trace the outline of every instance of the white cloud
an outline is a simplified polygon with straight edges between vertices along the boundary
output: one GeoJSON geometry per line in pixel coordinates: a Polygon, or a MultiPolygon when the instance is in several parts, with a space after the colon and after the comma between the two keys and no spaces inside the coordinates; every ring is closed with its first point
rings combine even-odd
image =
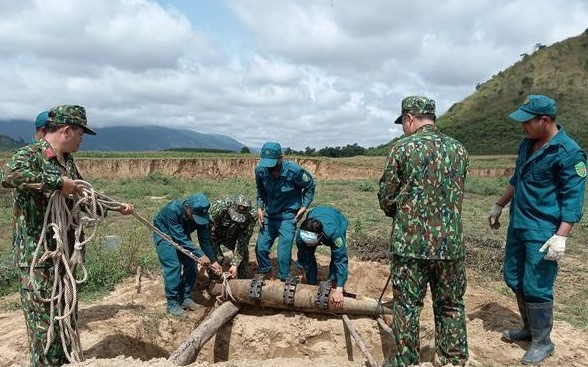
{"type": "Polygon", "coordinates": [[[162,124],[193,129],[200,132],[225,134],[251,146],[259,146],[269,139],[294,148],[336,146],[357,143],[365,147],[383,144],[402,131],[391,123],[397,114],[402,96],[425,93],[436,99],[439,113],[470,94],[477,84],[513,64],[524,53],[531,53],[536,43],[548,45],[582,33],[588,23],[588,4],[583,0],[483,0],[468,2],[453,0],[427,0],[404,3],[374,0],[360,6],[352,0],[215,0],[214,4],[200,2],[139,0],[0,0],[3,20],[0,24],[0,117],[33,119],[40,110],[61,103],[83,104],[86,108],[92,125],[162,124]]]}

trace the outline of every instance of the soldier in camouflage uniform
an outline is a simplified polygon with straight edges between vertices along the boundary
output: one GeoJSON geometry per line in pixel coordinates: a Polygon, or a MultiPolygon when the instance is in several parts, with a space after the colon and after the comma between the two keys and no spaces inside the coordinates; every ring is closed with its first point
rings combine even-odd
{"type": "MultiPolygon", "coordinates": [[[[56,322],[54,333],[55,338],[45,355],[44,350],[49,333],[50,304],[43,302],[31,287],[29,270],[33,259],[34,253],[42,231],[44,216],[51,195],[55,190],[67,197],[80,189],[74,180],[81,178],[71,154],[79,149],[83,133],[96,134],[87,124],[85,109],[80,106],[63,105],[52,108],[49,112],[46,127],[46,136],[37,142],[17,150],[6,166],[1,185],[6,188],[13,188],[13,206],[14,228],[13,248],[15,257],[15,262],[21,273],[20,295],[26,323],[31,355],[30,366],[59,366],[68,362],[59,335],[60,331],[56,322]]],[[[50,298],[54,277],[53,260],[50,258],[43,262],[39,262],[34,271],[40,294],[43,298],[50,298]]],[[[54,249],[56,245],[52,229],[48,229],[46,236],[50,248],[54,249]]],[[[124,203],[119,212],[123,214],[132,214],[133,206],[124,203]]],[[[73,253],[74,236],[72,231],[69,245],[70,253],[73,253]]]]}
{"type": "Polygon", "coordinates": [[[468,160],[468,153],[461,143],[437,130],[435,124],[435,101],[427,97],[411,96],[402,100],[401,115],[395,120],[395,124],[402,124],[405,135],[393,143],[380,184],[378,195],[380,206],[386,215],[393,219],[393,227],[391,236],[393,305],[393,329],[396,341],[396,351],[393,366],[404,366],[419,364],[419,320],[428,282],[431,288],[435,323],[435,340],[436,356],[443,365],[451,363],[464,365],[468,357],[465,313],[463,297],[466,289],[465,256],[461,211],[468,160]]]}
{"type": "Polygon", "coordinates": [[[232,277],[243,278],[248,278],[249,250],[249,242],[253,233],[257,218],[256,210],[252,206],[251,200],[246,195],[237,195],[224,198],[212,203],[210,208],[211,224],[211,232],[212,242],[216,249],[217,255],[222,255],[221,245],[232,251],[233,253],[231,260],[229,271],[232,277]]]}

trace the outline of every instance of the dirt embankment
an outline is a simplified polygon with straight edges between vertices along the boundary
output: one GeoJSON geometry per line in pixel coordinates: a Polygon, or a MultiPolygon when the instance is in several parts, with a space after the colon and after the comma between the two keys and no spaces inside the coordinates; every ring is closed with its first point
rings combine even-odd
{"type": "MultiPolygon", "coordinates": [[[[193,298],[205,307],[197,311],[190,312],[188,320],[181,321],[165,315],[165,299],[161,274],[144,275],[139,294],[132,278],[120,284],[109,296],[91,303],[81,302],[79,317],[82,347],[88,361],[71,365],[90,367],[174,367],[168,358],[189,335],[213,306],[214,299],[204,291],[194,290],[193,298]]],[[[366,367],[366,360],[357,347],[347,339],[341,318],[336,315],[305,313],[250,306],[244,307],[241,312],[218,332],[202,349],[192,367],[296,367],[300,366],[331,367],[366,367]]],[[[520,318],[514,298],[493,292],[488,285],[469,283],[465,297],[470,358],[466,367],[516,366],[530,343],[507,343],[501,339],[502,329],[520,327],[520,318]]],[[[588,332],[576,329],[566,322],[556,320],[552,336],[556,349],[555,354],[542,363],[544,367],[588,367],[588,332]]],[[[0,367],[23,367],[28,365],[29,354],[23,316],[19,309],[0,312],[0,327],[4,332],[0,334],[0,367]]],[[[390,265],[373,262],[350,259],[350,277],[346,286],[350,292],[378,299],[385,284],[390,265]]],[[[381,330],[371,317],[350,316],[351,320],[369,351],[378,363],[391,356],[394,350],[390,336],[381,330]]],[[[420,337],[422,366],[432,366],[435,352],[434,317],[429,293],[422,310],[420,337]]],[[[324,280],[328,272],[329,256],[319,255],[319,277],[324,280]]],[[[0,298],[0,304],[18,303],[18,294],[0,298]]],[[[388,302],[392,296],[388,290],[383,299],[388,302]]]]}
{"type": "MultiPolygon", "coordinates": [[[[86,158],[76,159],[78,168],[86,178],[109,177],[129,178],[142,177],[155,173],[171,176],[187,178],[207,178],[212,179],[235,178],[253,178],[258,159],[253,157],[247,158],[209,158],[159,159],[133,158],[129,159],[92,159],[86,158]]],[[[328,159],[292,159],[297,163],[310,171],[313,176],[318,179],[356,179],[377,178],[381,176],[385,159],[381,157],[365,164],[349,164],[347,160],[328,159]]],[[[513,168],[471,168],[469,174],[474,176],[495,177],[510,176],[513,172],[513,168]]]]}

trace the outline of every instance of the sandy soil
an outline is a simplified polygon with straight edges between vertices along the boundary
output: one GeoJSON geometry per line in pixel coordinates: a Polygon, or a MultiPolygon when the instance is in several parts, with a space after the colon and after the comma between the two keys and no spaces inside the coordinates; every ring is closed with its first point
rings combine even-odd
{"type": "MultiPolygon", "coordinates": [[[[198,302],[208,306],[201,310],[191,312],[187,322],[166,317],[162,281],[159,275],[144,274],[140,294],[136,291],[134,279],[126,281],[104,299],[90,303],[80,303],[81,341],[87,361],[68,366],[118,366],[122,367],[147,366],[175,366],[167,359],[213,307],[214,301],[206,292],[194,291],[198,302]]],[[[247,306],[230,323],[219,330],[218,334],[205,345],[193,366],[259,366],[263,367],[316,366],[366,366],[366,359],[355,345],[347,349],[343,323],[338,316],[252,308],[247,306]]],[[[502,329],[519,326],[519,316],[514,298],[494,293],[484,284],[470,284],[465,298],[468,318],[468,338],[471,357],[467,365],[476,367],[499,366],[516,366],[529,343],[505,343],[500,337],[502,329]]],[[[28,366],[28,347],[22,312],[18,311],[0,313],[0,367],[28,366]]],[[[557,351],[542,366],[588,366],[588,333],[574,328],[565,322],[556,321],[552,336],[557,351]]],[[[378,299],[388,275],[388,266],[375,262],[362,262],[351,259],[348,291],[378,299]]],[[[371,318],[351,316],[352,321],[373,356],[380,364],[390,352],[390,338],[381,332],[376,322],[371,318]]],[[[423,366],[432,366],[434,331],[430,300],[426,301],[421,318],[421,351],[423,366]]],[[[19,302],[16,294],[0,299],[0,305],[19,302]]],[[[328,259],[320,259],[322,274],[326,271],[328,259]]],[[[387,292],[384,297],[387,301],[390,296],[387,292]]]]}

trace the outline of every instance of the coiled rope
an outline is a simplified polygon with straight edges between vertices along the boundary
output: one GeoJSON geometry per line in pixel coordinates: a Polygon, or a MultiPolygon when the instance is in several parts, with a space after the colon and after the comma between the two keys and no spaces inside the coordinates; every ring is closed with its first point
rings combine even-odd
{"type": "Polygon", "coordinates": [[[76,184],[82,189],[78,192],[70,196],[74,203],[71,209],[68,205],[68,199],[56,191],[51,195],[44,217],[42,231],[37,244],[29,270],[30,286],[41,301],[50,304],[49,325],[44,353],[48,353],[49,348],[56,338],[55,332],[56,322],[59,327],[59,336],[67,359],[71,362],[79,362],[83,360],[83,356],[77,327],[77,285],[86,282],[88,275],[84,262],[84,246],[94,238],[102,213],[109,209],[117,210],[111,203],[100,200],[90,184],[81,180],[76,180],[76,184]],[[35,269],[45,267],[50,261],[53,265],[53,283],[51,287],[51,295],[48,299],[42,295],[35,269]],[[56,247],[52,250],[46,235],[52,229],[56,247]],[[75,273],[78,266],[83,274],[82,279],[76,279],[75,273]],[[70,255],[70,248],[72,229],[74,237],[73,253],[70,255]],[[89,236],[85,237],[84,232],[90,232],[89,236]]]}
{"type": "MultiPolygon", "coordinates": [[[[59,325],[61,343],[67,359],[71,362],[80,362],[84,360],[77,326],[77,285],[85,282],[88,278],[88,273],[84,263],[84,246],[93,239],[103,214],[108,210],[117,211],[122,207],[122,203],[94,191],[93,187],[88,182],[81,180],[74,180],[80,190],[70,196],[74,204],[70,210],[67,198],[56,191],[51,195],[44,218],[42,231],[37,244],[29,270],[30,286],[41,301],[50,304],[49,325],[44,353],[48,353],[49,348],[55,339],[55,323],[59,325]],[[53,265],[53,281],[50,298],[44,298],[39,287],[35,268],[45,268],[44,264],[50,261],[53,265]],[[53,238],[56,244],[55,249],[51,249],[46,236],[49,230],[53,230],[53,238]],[[74,236],[73,254],[70,254],[69,242],[72,229],[74,236]],[[76,279],[75,274],[77,268],[81,269],[83,275],[82,279],[76,279]],[[91,234],[85,237],[86,232],[91,234]]],[[[168,235],[162,232],[133,210],[132,215],[152,231],[157,233],[165,240],[179,251],[201,265],[200,259],[191,252],[173,241],[168,235]]],[[[233,298],[227,283],[228,295],[233,298]]]]}

